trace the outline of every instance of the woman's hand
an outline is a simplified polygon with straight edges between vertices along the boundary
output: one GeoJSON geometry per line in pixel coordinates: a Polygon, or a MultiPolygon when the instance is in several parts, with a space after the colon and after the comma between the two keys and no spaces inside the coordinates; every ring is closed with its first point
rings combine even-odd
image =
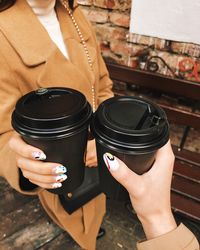
{"type": "Polygon", "coordinates": [[[105,154],[104,157],[105,162],[114,178],[124,186],[129,192],[131,201],[137,215],[143,226],[147,239],[150,239],[166,233],[176,228],[176,224],[173,216],[171,211],[170,198],[170,192],[174,161],[174,155],[171,148],[170,142],[169,142],[164,146],[157,152],[155,162],[150,170],[146,173],[140,176],[136,174],[132,171],[121,161],[108,153],[105,154]]]}
{"type": "Polygon", "coordinates": [[[9,144],[10,148],[16,153],[16,159],[17,165],[21,170],[24,177],[34,184],[43,188],[50,189],[61,187],[64,180],[67,179],[67,175],[65,174],[67,171],[66,167],[62,166],[61,164],[57,163],[42,162],[41,160],[45,160],[46,158],[45,154],[39,149],[29,145],[24,142],[19,135],[15,133],[11,139],[10,138],[9,144]]]}
{"type": "Polygon", "coordinates": [[[89,140],[87,146],[86,161],[86,166],[91,167],[96,167],[97,165],[97,156],[96,149],[95,140],[93,139],[94,140],[89,140]]]}

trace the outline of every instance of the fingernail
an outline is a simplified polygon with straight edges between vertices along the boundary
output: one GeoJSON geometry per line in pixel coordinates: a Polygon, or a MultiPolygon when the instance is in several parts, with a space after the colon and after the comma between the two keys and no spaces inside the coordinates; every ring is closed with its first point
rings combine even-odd
{"type": "Polygon", "coordinates": [[[53,168],[53,173],[58,174],[66,173],[67,172],[67,168],[63,166],[55,166],[57,167],[53,168]]]}
{"type": "Polygon", "coordinates": [[[37,160],[45,160],[46,159],[46,155],[42,152],[33,152],[32,155],[33,158],[37,160]]]}
{"type": "Polygon", "coordinates": [[[103,155],[104,161],[108,169],[112,171],[117,171],[119,167],[119,164],[115,157],[111,154],[110,153],[106,153],[103,155]]]}
{"type": "Polygon", "coordinates": [[[61,175],[56,176],[56,178],[55,178],[57,182],[62,182],[67,179],[67,175],[63,174],[59,174],[61,175]]]}
{"type": "Polygon", "coordinates": [[[52,188],[58,188],[62,187],[62,183],[53,183],[52,186],[52,188]]]}

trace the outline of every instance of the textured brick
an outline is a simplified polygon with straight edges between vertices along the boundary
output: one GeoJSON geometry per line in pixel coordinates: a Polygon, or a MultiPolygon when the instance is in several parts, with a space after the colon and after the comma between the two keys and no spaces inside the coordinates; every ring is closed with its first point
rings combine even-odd
{"type": "Polygon", "coordinates": [[[121,0],[95,0],[93,1],[95,6],[103,8],[114,9],[118,9],[123,10],[130,9],[131,7],[131,0],[125,0],[127,1],[121,0]]]}
{"type": "Polygon", "coordinates": [[[122,56],[133,56],[137,55],[139,51],[141,51],[144,47],[140,45],[136,45],[128,44],[127,42],[123,41],[117,41],[113,40],[110,44],[110,47],[111,51],[112,51],[116,54],[122,56]]]}
{"type": "Polygon", "coordinates": [[[99,10],[88,8],[82,8],[82,9],[84,13],[91,22],[102,23],[106,23],[108,20],[108,11],[106,10],[102,10],[104,9],[99,10]]]}
{"type": "Polygon", "coordinates": [[[81,5],[87,5],[91,6],[93,2],[93,0],[78,0],[78,3],[81,5]]]}
{"type": "Polygon", "coordinates": [[[130,15],[122,13],[111,12],[110,15],[110,21],[114,24],[118,26],[127,27],[129,27],[130,21],[130,15]]]}
{"type": "MultiPolygon", "coordinates": [[[[183,55],[173,54],[168,52],[154,51],[151,54],[151,56],[157,56],[163,59],[175,74],[181,73],[179,69],[179,63],[181,60],[189,58],[189,57],[183,55]]],[[[158,62],[159,68],[158,73],[165,75],[172,76],[174,75],[170,72],[170,71],[160,59],[154,59],[150,61],[158,62]]],[[[186,73],[185,77],[189,80],[195,80],[193,76],[189,77],[186,73]]]]}
{"type": "MultiPolygon", "coordinates": [[[[152,56],[159,56],[165,61],[174,72],[179,73],[179,62],[185,58],[191,58],[195,61],[200,58],[200,45],[171,41],[154,37],[145,36],[137,34],[130,34],[129,29],[131,5],[131,0],[78,0],[85,14],[95,27],[98,40],[102,50],[102,54],[105,60],[136,68],[143,69],[146,67],[146,61],[152,56]]],[[[163,62],[161,59],[153,59],[158,63],[159,67],[158,73],[171,76],[173,75],[163,62]]],[[[194,77],[189,77],[189,74],[181,73],[184,79],[195,81],[194,77]]]]}
{"type": "Polygon", "coordinates": [[[173,42],[171,44],[171,48],[173,52],[180,54],[185,54],[189,55],[193,57],[200,57],[200,45],[197,45],[189,43],[173,42]]]}
{"type": "Polygon", "coordinates": [[[152,46],[156,49],[162,50],[167,48],[168,44],[168,41],[166,40],[154,37],[145,36],[137,34],[131,33],[127,36],[127,41],[132,43],[141,44],[149,46],[152,46]]]}
{"type": "Polygon", "coordinates": [[[127,30],[122,28],[113,27],[107,24],[103,25],[96,25],[96,33],[99,40],[103,40],[105,43],[105,41],[109,42],[113,40],[122,40],[126,41],[126,38],[127,30]]]}
{"type": "Polygon", "coordinates": [[[117,56],[117,55],[110,51],[110,49],[106,48],[107,47],[102,44],[99,45],[101,45],[101,49],[102,55],[104,59],[106,62],[117,63],[122,64],[121,60],[122,59],[117,56]]]}
{"type": "Polygon", "coordinates": [[[200,59],[196,60],[197,68],[197,70],[200,74],[200,60],[198,60],[200,59]]]}

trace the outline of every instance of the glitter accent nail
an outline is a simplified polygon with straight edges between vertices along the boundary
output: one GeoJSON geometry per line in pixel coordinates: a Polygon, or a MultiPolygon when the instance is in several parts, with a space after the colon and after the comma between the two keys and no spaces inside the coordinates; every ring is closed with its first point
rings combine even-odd
{"type": "Polygon", "coordinates": [[[53,173],[58,174],[66,173],[67,172],[67,168],[63,166],[59,165],[61,166],[55,166],[57,167],[53,168],[53,173]]]}
{"type": "Polygon", "coordinates": [[[46,159],[46,155],[42,152],[34,152],[33,151],[32,156],[35,160],[45,160],[46,159]]]}
{"type": "Polygon", "coordinates": [[[62,187],[62,183],[53,183],[52,186],[52,188],[58,188],[62,187]]]}
{"type": "Polygon", "coordinates": [[[63,174],[59,174],[61,175],[57,175],[55,179],[56,179],[57,182],[62,182],[66,180],[67,179],[67,175],[63,174]]]}
{"type": "Polygon", "coordinates": [[[110,171],[117,171],[119,167],[119,164],[115,157],[111,154],[109,153],[105,153],[103,157],[104,159],[104,161],[107,167],[110,171]]]}

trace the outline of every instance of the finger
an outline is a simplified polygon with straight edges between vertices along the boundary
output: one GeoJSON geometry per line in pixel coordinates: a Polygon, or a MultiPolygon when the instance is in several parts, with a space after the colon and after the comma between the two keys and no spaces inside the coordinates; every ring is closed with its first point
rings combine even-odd
{"type": "Polygon", "coordinates": [[[156,154],[156,159],[157,157],[160,162],[162,158],[163,159],[167,159],[165,158],[169,159],[169,157],[172,161],[174,160],[174,156],[171,145],[170,140],[163,146],[163,147],[158,150],[156,154]]]}
{"type": "Polygon", "coordinates": [[[154,168],[159,166],[160,171],[166,170],[170,168],[173,169],[175,157],[173,152],[172,149],[170,141],[168,141],[164,146],[157,151],[155,158],[155,163],[153,167],[154,168]],[[161,167],[162,165],[162,169],[161,167]],[[165,167],[166,165],[166,169],[165,167]]]}
{"type": "Polygon", "coordinates": [[[96,148],[96,144],[95,139],[91,139],[93,140],[89,140],[87,144],[87,148],[96,148]]]}
{"type": "Polygon", "coordinates": [[[174,162],[175,158],[169,140],[169,142],[156,152],[155,161],[152,167],[147,173],[148,174],[154,176],[154,178],[159,178],[166,182],[167,179],[169,183],[171,180],[173,174],[174,162]]]}
{"type": "Polygon", "coordinates": [[[42,175],[31,172],[26,170],[22,170],[23,176],[26,178],[35,182],[45,183],[49,183],[62,182],[66,180],[67,179],[67,175],[66,174],[52,175],[42,175]]]}
{"type": "Polygon", "coordinates": [[[132,196],[138,189],[138,187],[141,183],[141,178],[127,167],[123,162],[116,157],[109,153],[105,153],[103,157],[106,165],[110,171],[111,175],[128,190],[128,191],[132,196]]]}
{"type": "Polygon", "coordinates": [[[96,160],[97,162],[97,158],[95,154],[90,154],[92,155],[88,154],[86,156],[86,161],[91,161],[96,160]]]}
{"type": "Polygon", "coordinates": [[[25,171],[29,171],[37,174],[44,175],[55,175],[65,173],[67,172],[67,167],[61,165],[61,164],[45,162],[41,162],[27,159],[28,158],[18,157],[17,160],[17,164],[21,169],[25,171]]]}
{"type": "Polygon", "coordinates": [[[62,183],[58,182],[59,183],[54,183],[48,184],[50,183],[37,182],[33,180],[30,179],[29,181],[36,185],[45,189],[53,189],[62,187],[62,183]]]}
{"type": "Polygon", "coordinates": [[[9,145],[12,150],[19,155],[20,155],[27,158],[37,160],[45,160],[46,158],[46,156],[43,151],[24,142],[19,134],[15,133],[11,138],[9,141],[9,145]]]}
{"type": "Polygon", "coordinates": [[[90,160],[97,157],[96,149],[95,140],[91,140],[93,141],[88,141],[87,147],[87,151],[86,158],[88,160],[90,160]]]}
{"type": "Polygon", "coordinates": [[[92,160],[87,160],[86,162],[86,166],[90,167],[95,166],[97,166],[97,159],[95,158],[90,159],[92,160]]]}

